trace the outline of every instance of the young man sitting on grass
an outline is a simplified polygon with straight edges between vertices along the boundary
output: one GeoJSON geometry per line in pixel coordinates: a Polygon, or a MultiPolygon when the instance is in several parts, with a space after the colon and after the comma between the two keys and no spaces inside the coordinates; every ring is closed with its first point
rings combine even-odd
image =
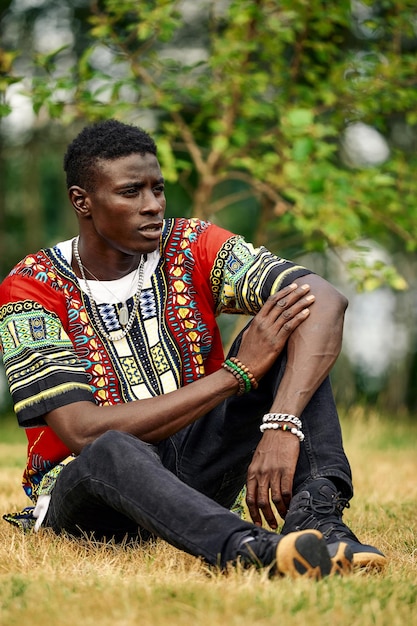
{"type": "Polygon", "coordinates": [[[5,369],[19,424],[26,429],[29,445],[24,487],[36,508],[5,518],[19,525],[31,523],[76,535],[121,539],[131,537],[144,541],[157,536],[217,567],[239,562],[268,568],[271,574],[317,578],[350,571],[352,564],[382,567],[386,558],[373,546],[363,545],[342,521],[342,511],[352,496],[351,470],[343,449],[340,427],[328,376],[340,350],[346,299],[327,282],[302,267],[244,241],[242,237],[197,219],[164,219],[166,199],[155,143],[144,130],[112,120],[87,127],[69,145],[64,162],[70,199],[78,220],[78,236],[30,255],[18,263],[0,287],[0,335],[5,369]],[[224,311],[255,316],[224,358],[216,317],[224,311]],[[251,523],[230,511],[244,485],[251,523]],[[286,521],[279,535],[277,513],[286,521]],[[270,529],[262,528],[262,515],[270,529]]]}

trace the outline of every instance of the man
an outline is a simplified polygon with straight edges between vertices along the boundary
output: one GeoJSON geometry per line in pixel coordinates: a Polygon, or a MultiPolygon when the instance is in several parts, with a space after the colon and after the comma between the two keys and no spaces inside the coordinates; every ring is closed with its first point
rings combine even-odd
{"type": "MultiPolygon", "coordinates": [[[[60,531],[120,539],[127,536],[144,540],[156,536],[219,567],[238,562],[269,568],[271,573],[319,578],[330,573],[346,573],[353,564],[382,566],[386,559],[375,547],[362,545],[342,521],[342,510],[352,495],[350,467],[343,450],[339,422],[327,376],[340,349],[346,299],[320,277],[261,248],[255,249],[241,238],[204,221],[180,219],[164,220],[165,205],[164,184],[153,140],[143,130],[112,120],[85,128],[68,148],[64,161],[69,197],[78,218],[79,237],[24,258],[4,281],[0,289],[0,334],[5,368],[19,424],[26,428],[29,443],[24,488],[35,504],[36,530],[41,525],[60,531]],[[238,337],[225,362],[215,317],[222,311],[255,315],[247,330],[238,337]],[[251,523],[229,511],[245,484],[251,523]],[[274,532],[278,527],[276,510],[286,520],[281,535],[274,532]],[[271,529],[262,528],[262,515],[271,529]]],[[[22,526],[25,515],[5,518],[22,526]]]]}

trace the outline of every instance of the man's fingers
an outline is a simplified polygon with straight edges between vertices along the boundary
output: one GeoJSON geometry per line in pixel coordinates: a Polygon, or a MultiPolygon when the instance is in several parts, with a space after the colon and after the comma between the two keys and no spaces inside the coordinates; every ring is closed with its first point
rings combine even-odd
{"type": "Polygon", "coordinates": [[[278,525],[276,518],[273,512],[269,498],[268,499],[267,501],[261,509],[265,519],[270,528],[275,529],[277,529],[278,525]]]}
{"type": "MultiPolygon", "coordinates": [[[[308,295],[297,301],[286,309],[276,308],[275,311],[275,319],[273,323],[277,326],[278,331],[282,328],[287,331],[291,331],[303,321],[309,314],[309,307],[314,303],[315,299],[314,295],[308,293],[308,295]]],[[[269,319],[273,318],[272,312],[269,319]]]]}
{"type": "Polygon", "coordinates": [[[309,293],[310,286],[306,284],[299,287],[293,288],[289,291],[280,291],[270,297],[262,308],[259,314],[260,318],[265,318],[270,321],[275,321],[280,320],[284,322],[295,317],[299,312],[313,304],[315,300],[315,296],[309,293]]]}
{"type": "Polygon", "coordinates": [[[250,516],[254,524],[260,526],[262,525],[262,521],[259,509],[257,505],[257,496],[256,479],[252,478],[247,480],[247,485],[246,502],[250,516]]]}
{"type": "Polygon", "coordinates": [[[280,290],[268,298],[263,307],[265,313],[269,313],[275,306],[280,306],[281,308],[285,308],[288,302],[287,299],[292,294],[299,290],[299,294],[290,300],[293,302],[302,295],[305,291],[300,291],[300,289],[296,283],[293,283],[280,290]],[[281,301],[280,305],[276,304],[281,301]]]}
{"type": "Polygon", "coordinates": [[[282,485],[280,489],[279,486],[275,485],[271,490],[271,499],[275,507],[282,518],[285,518],[291,499],[292,495],[292,491],[290,487],[285,487],[282,485]]]}
{"type": "Polygon", "coordinates": [[[291,287],[290,291],[285,290],[281,290],[275,293],[271,297],[275,302],[276,306],[283,309],[287,308],[293,304],[308,293],[311,287],[307,284],[305,284],[298,286],[295,282],[288,287],[291,287]]]}
{"type": "Polygon", "coordinates": [[[310,315],[310,311],[308,308],[304,308],[299,312],[295,314],[294,312],[290,313],[288,317],[281,316],[274,321],[276,322],[271,322],[271,328],[274,332],[274,337],[275,345],[280,345],[286,342],[290,334],[310,315]]]}
{"type": "Polygon", "coordinates": [[[306,308],[313,304],[315,300],[315,296],[312,294],[308,294],[301,297],[299,297],[296,301],[291,303],[287,302],[286,306],[284,307],[277,303],[277,305],[275,308],[275,313],[277,316],[288,317],[292,317],[296,313],[303,309],[301,308],[306,308]]]}
{"type": "Polygon", "coordinates": [[[276,518],[271,506],[271,501],[269,495],[269,483],[265,482],[264,485],[259,484],[255,478],[247,480],[247,490],[246,501],[249,513],[253,522],[258,525],[262,525],[261,511],[265,520],[272,529],[276,529],[278,525],[276,518]]]}
{"type": "Polygon", "coordinates": [[[313,294],[309,294],[310,287],[307,283],[300,286],[293,282],[292,284],[270,296],[257,316],[259,324],[266,320],[268,325],[278,322],[280,328],[288,321],[295,319],[298,316],[296,325],[286,328],[290,331],[301,323],[309,314],[303,310],[308,308],[314,303],[315,297],[313,294]]]}
{"type": "Polygon", "coordinates": [[[294,289],[290,291],[292,292],[281,295],[280,296],[280,292],[274,294],[275,298],[275,305],[282,309],[288,308],[290,306],[296,301],[305,295],[309,290],[309,285],[303,285],[294,289]]]}

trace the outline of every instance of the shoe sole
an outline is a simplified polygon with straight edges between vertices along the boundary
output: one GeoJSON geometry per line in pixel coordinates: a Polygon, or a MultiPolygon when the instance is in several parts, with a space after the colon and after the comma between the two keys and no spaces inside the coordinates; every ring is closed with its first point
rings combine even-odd
{"type": "Polygon", "coordinates": [[[322,534],[316,530],[306,530],[287,534],[279,541],[276,552],[276,569],[280,574],[294,578],[305,577],[319,580],[330,574],[332,568],[332,564],[328,550],[322,534]]]}
{"type": "Polygon", "coordinates": [[[353,564],[354,568],[360,568],[375,569],[380,570],[384,569],[387,563],[387,559],[384,555],[371,552],[362,552],[353,552],[353,564]]]}
{"type": "Polygon", "coordinates": [[[330,556],[331,564],[331,571],[329,575],[344,576],[352,572],[353,566],[353,558],[354,556],[352,550],[346,542],[338,542],[336,543],[328,544],[327,547],[330,556]]]}

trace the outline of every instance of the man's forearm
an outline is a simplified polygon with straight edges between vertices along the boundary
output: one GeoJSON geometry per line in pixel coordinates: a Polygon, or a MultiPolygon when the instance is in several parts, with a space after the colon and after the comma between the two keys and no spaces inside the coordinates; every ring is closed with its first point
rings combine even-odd
{"type": "Polygon", "coordinates": [[[78,402],[55,409],[45,416],[45,420],[70,450],[78,454],[83,447],[108,430],[118,430],[128,432],[149,443],[156,443],[190,424],[225,399],[237,392],[237,380],[223,369],[209,376],[171,393],[133,402],[102,407],[86,402],[78,402]]]}

